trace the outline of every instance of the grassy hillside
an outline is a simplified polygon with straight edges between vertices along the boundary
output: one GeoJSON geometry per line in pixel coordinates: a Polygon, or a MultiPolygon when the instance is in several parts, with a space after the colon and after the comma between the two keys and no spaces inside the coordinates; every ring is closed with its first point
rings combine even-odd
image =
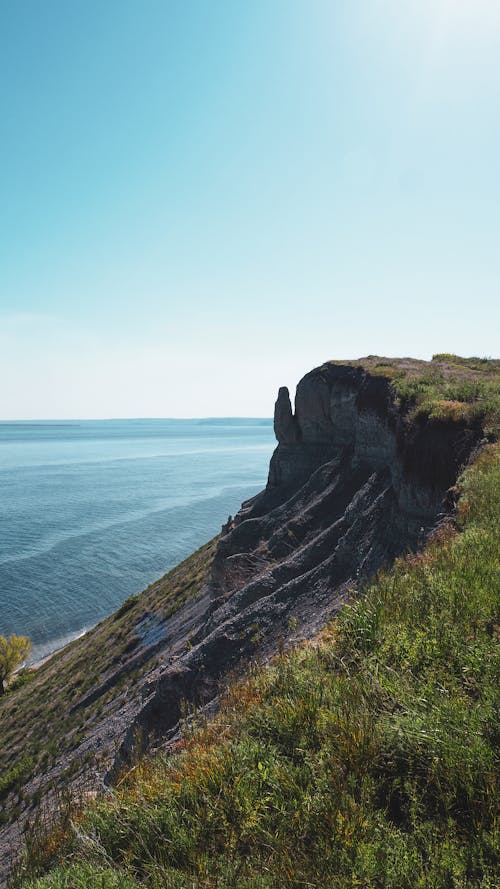
{"type": "MultiPolygon", "coordinates": [[[[148,624],[166,621],[187,600],[195,596],[207,578],[215,547],[213,540],[140,594],[127,599],[117,611],[85,635],[54,655],[37,669],[22,673],[0,701],[0,826],[10,823],[27,808],[32,812],[44,792],[66,786],[96,763],[96,758],[106,758],[112,751],[107,749],[104,729],[99,751],[95,751],[95,739],[102,725],[116,721],[124,707],[133,705],[134,696],[139,696],[139,679],[156,665],[160,651],[146,644],[148,624]],[[94,736],[94,745],[87,740],[94,736]]],[[[109,731],[109,746],[113,746],[113,732],[109,731]]]]}
{"type": "MultiPolygon", "coordinates": [[[[111,794],[82,810],[61,813],[61,823],[48,832],[34,830],[27,860],[18,881],[26,889],[61,889],[69,887],[174,889],[348,889],[356,887],[491,889],[497,885],[495,870],[496,757],[498,752],[498,638],[500,445],[491,443],[462,477],[457,524],[442,528],[421,554],[398,560],[390,571],[380,574],[315,642],[278,655],[269,668],[256,670],[229,690],[217,718],[190,729],[174,754],[140,762],[111,794]]],[[[410,374],[394,378],[402,399],[408,397],[410,409],[432,411],[438,401],[472,404],[464,395],[429,386],[407,393],[416,383],[410,374]]],[[[482,416],[494,417],[490,406],[482,416]]]]}

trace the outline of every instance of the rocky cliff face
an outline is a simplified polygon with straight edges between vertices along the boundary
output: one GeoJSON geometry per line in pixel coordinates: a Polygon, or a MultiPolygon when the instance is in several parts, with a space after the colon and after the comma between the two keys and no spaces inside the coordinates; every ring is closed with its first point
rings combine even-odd
{"type": "MultiPolygon", "coordinates": [[[[452,504],[449,489],[484,434],[480,425],[460,420],[414,420],[411,424],[396,402],[389,380],[376,374],[388,365],[373,356],[348,365],[326,364],[306,375],[297,387],[294,411],[286,387],[279,390],[275,408],[276,449],[271,461],[267,486],[224,525],[217,541],[211,542],[43,666],[31,683],[19,689],[5,706],[1,728],[7,739],[2,763],[16,780],[0,798],[0,886],[21,844],[24,825],[33,815],[29,800],[39,797],[48,811],[59,804],[55,787],[76,792],[102,790],[102,778],[112,781],[141,739],[143,748],[168,744],[178,735],[183,702],[210,707],[216,703],[221,681],[231,671],[245,667],[252,659],[266,659],[282,644],[313,636],[340,607],[360,581],[403,552],[416,549],[452,504]],[[16,779],[33,751],[38,757],[48,741],[53,751],[43,768],[16,779]],[[49,708],[56,723],[48,725],[42,714],[49,708]]],[[[422,379],[437,372],[434,363],[395,358],[391,371],[422,379]]],[[[451,357],[454,365],[439,364],[442,380],[475,380],[469,365],[482,362],[451,357]]]]}
{"type": "Polygon", "coordinates": [[[189,638],[190,648],[169,667],[158,670],[145,685],[143,704],[121,747],[116,766],[127,759],[134,740],[140,733],[145,746],[175,733],[183,698],[201,704],[215,697],[221,676],[253,657],[263,658],[276,649],[278,640],[311,636],[340,608],[353,585],[405,551],[416,549],[443,514],[447,492],[481,435],[459,423],[409,423],[396,406],[388,380],[368,374],[363,368],[325,364],[306,375],[298,385],[293,413],[287,388],[280,388],[275,408],[275,429],[278,445],[271,461],[266,490],[242,505],[240,512],[223,527],[203,601],[207,604],[189,638]]]}

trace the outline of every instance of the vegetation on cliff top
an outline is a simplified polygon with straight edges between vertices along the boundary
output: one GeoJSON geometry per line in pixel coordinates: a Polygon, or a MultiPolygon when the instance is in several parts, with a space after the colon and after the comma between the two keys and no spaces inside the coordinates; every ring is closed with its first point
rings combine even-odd
{"type": "Polygon", "coordinates": [[[369,374],[385,378],[390,382],[396,402],[411,422],[426,418],[432,421],[447,420],[481,426],[492,439],[500,435],[500,360],[474,357],[465,358],[449,353],[435,354],[430,362],[409,358],[391,358],[372,356],[351,361],[332,361],[333,364],[363,367],[369,374]]]}
{"type": "Polygon", "coordinates": [[[398,560],[391,570],[380,574],[315,642],[278,655],[267,669],[254,670],[246,679],[229,689],[218,717],[189,731],[176,754],[141,761],[108,797],[68,816],[48,834],[34,832],[23,872],[23,889],[60,889],[64,887],[212,889],[312,889],[360,887],[494,889],[497,845],[495,830],[496,781],[495,760],[498,750],[498,618],[500,446],[490,444],[461,478],[457,524],[442,527],[422,553],[398,560]]]}

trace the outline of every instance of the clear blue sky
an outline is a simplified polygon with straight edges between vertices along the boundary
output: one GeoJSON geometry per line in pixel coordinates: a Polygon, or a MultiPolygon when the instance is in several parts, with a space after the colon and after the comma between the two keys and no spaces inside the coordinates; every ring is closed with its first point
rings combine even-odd
{"type": "Polygon", "coordinates": [[[294,386],[305,371],[329,358],[355,357],[369,353],[430,357],[434,351],[498,355],[500,284],[500,3],[496,0],[211,0],[0,0],[0,411],[1,418],[133,416],[270,415],[278,385],[294,386]]]}

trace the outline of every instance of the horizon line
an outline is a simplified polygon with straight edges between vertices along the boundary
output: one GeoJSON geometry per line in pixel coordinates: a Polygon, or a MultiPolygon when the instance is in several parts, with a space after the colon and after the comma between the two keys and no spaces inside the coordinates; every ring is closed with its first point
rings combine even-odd
{"type": "Polygon", "coordinates": [[[54,417],[0,418],[0,424],[5,425],[23,425],[34,424],[32,425],[48,424],[53,425],[58,423],[62,425],[74,425],[84,422],[105,422],[128,421],[145,421],[150,420],[173,421],[181,421],[202,420],[206,421],[215,420],[273,420],[273,416],[235,415],[211,415],[209,416],[190,416],[186,417],[174,416],[132,416],[128,417],[122,416],[100,417],[67,417],[69,418],[54,417]]]}

